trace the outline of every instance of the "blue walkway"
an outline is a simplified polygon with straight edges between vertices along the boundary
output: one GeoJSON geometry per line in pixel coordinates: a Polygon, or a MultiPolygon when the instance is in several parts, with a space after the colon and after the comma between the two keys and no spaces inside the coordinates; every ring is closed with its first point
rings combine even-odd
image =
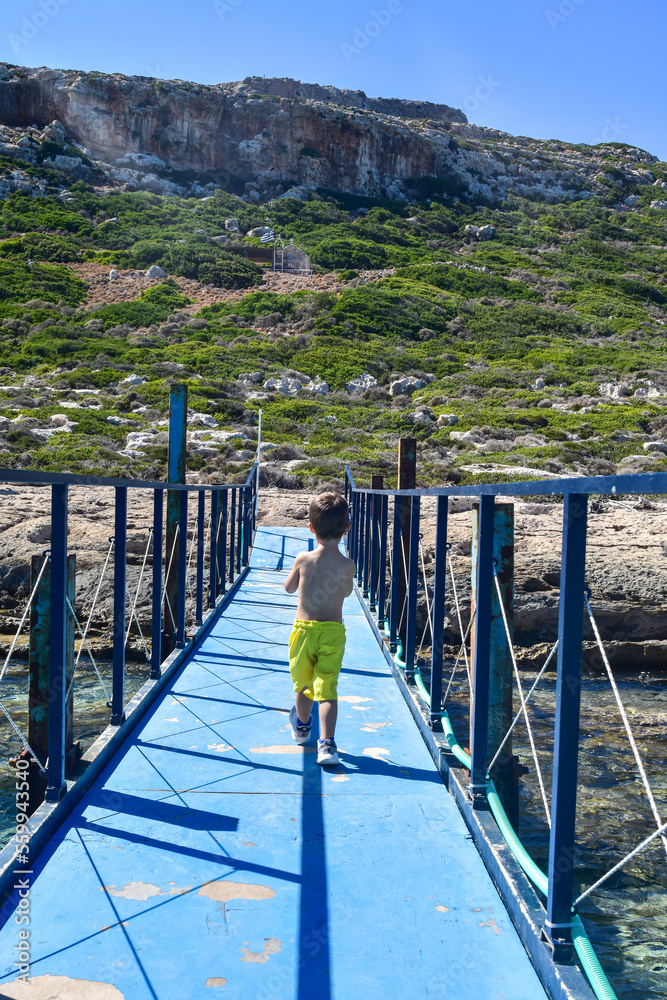
{"type": "Polygon", "coordinates": [[[339,688],[341,700],[337,737],[344,761],[333,773],[317,767],[312,747],[299,747],[291,742],[287,716],[292,697],[286,645],[297,601],[281,587],[295,554],[307,544],[303,530],[273,528],[258,531],[250,574],[223,616],[38,859],[31,893],[32,977],[29,987],[12,981],[17,928],[11,918],[0,932],[0,997],[71,1000],[329,1000],[421,1000],[428,997],[480,1000],[544,1000],[544,992],[449,794],[445,789],[354,595],[346,603],[347,650],[339,688]]]}

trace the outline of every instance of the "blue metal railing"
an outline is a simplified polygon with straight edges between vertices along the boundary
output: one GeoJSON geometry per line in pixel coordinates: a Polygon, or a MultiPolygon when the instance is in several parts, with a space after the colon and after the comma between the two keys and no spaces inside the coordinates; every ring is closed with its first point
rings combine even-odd
{"type": "Polygon", "coordinates": [[[236,485],[194,485],[0,469],[0,482],[16,485],[33,484],[51,488],[51,535],[50,550],[51,572],[48,712],[48,745],[46,802],[58,802],[66,792],[65,771],[66,746],[65,737],[67,647],[68,505],[70,488],[80,486],[112,487],[115,493],[114,536],[113,632],[111,725],[118,726],[124,722],[127,594],[127,528],[128,490],[153,491],[153,547],[151,619],[151,679],[160,679],[163,660],[164,588],[163,560],[164,540],[164,494],[166,490],[180,495],[178,551],[174,632],[176,649],[186,646],[186,621],[188,500],[192,493],[198,497],[196,543],[195,626],[202,625],[205,591],[208,596],[208,606],[212,609],[248,562],[255,529],[257,478],[255,464],[244,483],[236,485]],[[206,493],[210,493],[210,542],[208,587],[205,580],[205,513],[206,493]]]}
{"type": "MultiPolygon", "coordinates": [[[[489,809],[492,785],[488,772],[489,689],[491,654],[491,617],[494,580],[494,508],[496,496],[563,496],[562,552],[558,630],[557,671],[548,881],[525,853],[518,861],[527,872],[531,865],[538,877],[532,880],[546,896],[544,934],[551,946],[555,962],[570,960],[573,941],[581,958],[583,928],[573,908],[573,889],[582,659],[588,501],[591,494],[667,494],[667,473],[660,473],[408,490],[382,490],[358,487],[346,466],[344,491],[352,512],[347,551],[356,564],[356,578],[380,632],[388,638],[392,655],[401,644],[405,681],[418,684],[429,701],[428,724],[433,732],[442,732],[444,720],[449,728],[448,742],[470,769],[468,793],[473,809],[489,809]],[[476,611],[471,719],[470,757],[457,745],[442,700],[445,595],[449,497],[476,497],[479,501],[478,554],[476,572],[476,611]],[[430,691],[426,693],[415,660],[419,566],[418,562],[420,506],[425,497],[437,498],[437,511],[433,583],[430,691]],[[409,505],[410,545],[402,546],[402,505],[409,505]],[[388,552],[389,497],[394,497],[392,552],[388,552]],[[399,641],[399,626],[405,619],[404,644],[399,641]],[[402,573],[407,581],[404,599],[399,584],[402,573]],[[387,578],[388,555],[392,569],[387,578]]],[[[600,969],[603,983],[597,996],[615,996],[600,969]]],[[[490,807],[497,815],[497,795],[490,807]]],[[[512,833],[508,822],[504,833],[512,833]]]]}

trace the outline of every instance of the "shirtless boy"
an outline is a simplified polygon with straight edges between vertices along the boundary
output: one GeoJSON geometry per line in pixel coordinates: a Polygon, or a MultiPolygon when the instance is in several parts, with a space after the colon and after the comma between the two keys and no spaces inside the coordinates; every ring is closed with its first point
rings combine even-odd
{"type": "Polygon", "coordinates": [[[337,717],[337,685],[345,647],[345,630],[342,617],[342,602],[353,590],[354,562],[340,552],[339,543],[350,527],[348,504],[342,495],[327,491],[314,498],[309,507],[309,527],[316,537],[319,546],[313,551],[299,553],[284,586],[289,595],[299,591],[299,597],[296,618],[289,642],[289,660],[295,695],[295,705],[289,713],[293,739],[300,744],[306,743],[310,737],[312,722],[311,709],[314,700],[319,704],[320,736],[317,747],[317,763],[326,766],[339,764],[334,734],[337,717]]]}

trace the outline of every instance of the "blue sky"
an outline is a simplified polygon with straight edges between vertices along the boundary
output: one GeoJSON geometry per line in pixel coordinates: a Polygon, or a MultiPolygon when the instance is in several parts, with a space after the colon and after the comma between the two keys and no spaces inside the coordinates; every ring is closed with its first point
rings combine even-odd
{"type": "Polygon", "coordinates": [[[237,80],[249,75],[282,76],[365,91],[370,96],[394,96],[429,100],[463,107],[471,121],[528,136],[591,143],[610,139],[635,144],[667,160],[665,44],[667,11],[663,0],[641,0],[633,5],[617,0],[490,0],[454,4],[446,0],[248,0],[119,0],[110,3],[91,0],[6,0],[0,11],[0,59],[24,65],[108,71],[194,80],[209,83],[237,80]]]}

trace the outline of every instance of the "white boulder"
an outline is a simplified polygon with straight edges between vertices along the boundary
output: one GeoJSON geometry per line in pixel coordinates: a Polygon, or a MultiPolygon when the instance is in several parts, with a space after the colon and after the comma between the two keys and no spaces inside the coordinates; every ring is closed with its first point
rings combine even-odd
{"type": "Polygon", "coordinates": [[[225,228],[227,232],[240,233],[239,223],[237,218],[230,218],[225,220],[225,228]]]}
{"type": "Polygon", "coordinates": [[[111,269],[109,273],[109,280],[114,280],[118,279],[119,275],[118,276],[118,271],[114,269],[111,269]]]}
{"type": "Polygon", "coordinates": [[[211,428],[218,428],[219,426],[218,422],[209,414],[193,412],[188,415],[188,425],[200,425],[211,428]]]}
{"type": "Polygon", "coordinates": [[[132,373],[118,383],[118,387],[136,386],[145,384],[147,380],[137,374],[132,373]]]}
{"type": "Polygon", "coordinates": [[[365,372],[346,383],[346,388],[349,393],[358,390],[364,391],[371,388],[377,387],[378,383],[376,378],[369,373],[365,372]]]}
{"type": "Polygon", "coordinates": [[[243,373],[238,376],[238,380],[254,384],[260,384],[264,376],[264,372],[260,371],[249,373],[243,373]]]}
{"type": "Polygon", "coordinates": [[[167,272],[163,268],[158,265],[154,264],[146,271],[146,277],[150,279],[161,278],[167,277],[167,272]]]}
{"type": "Polygon", "coordinates": [[[667,210],[667,200],[659,199],[661,200],[656,200],[651,202],[650,207],[654,209],[667,210]]]}
{"type": "Polygon", "coordinates": [[[667,454],[667,446],[664,442],[658,441],[648,441],[643,444],[643,450],[648,453],[652,453],[656,452],[660,453],[667,454]]]}
{"type": "Polygon", "coordinates": [[[265,382],[263,387],[270,392],[277,392],[289,396],[295,395],[302,390],[303,386],[301,382],[297,379],[286,376],[279,378],[271,377],[265,382]]]}
{"type": "Polygon", "coordinates": [[[633,207],[640,202],[640,197],[637,195],[630,195],[624,200],[624,204],[629,207],[633,207]]]}
{"type": "Polygon", "coordinates": [[[477,238],[481,240],[486,241],[490,240],[494,238],[496,234],[496,227],[488,224],[479,228],[477,235],[477,238]]]}
{"type": "Polygon", "coordinates": [[[389,388],[389,392],[391,396],[406,395],[411,395],[416,391],[425,387],[428,382],[412,377],[404,377],[391,382],[389,388]]]}
{"type": "Polygon", "coordinates": [[[436,423],[438,427],[453,426],[458,423],[459,419],[457,415],[453,414],[442,414],[438,416],[436,423]]]}
{"type": "Polygon", "coordinates": [[[599,388],[600,394],[601,396],[605,396],[611,398],[622,398],[628,395],[628,386],[621,384],[615,386],[612,382],[607,384],[601,384],[599,388]]]}
{"type": "Polygon", "coordinates": [[[328,383],[318,380],[314,381],[311,381],[304,386],[304,390],[314,395],[326,396],[329,391],[328,383]]]}

